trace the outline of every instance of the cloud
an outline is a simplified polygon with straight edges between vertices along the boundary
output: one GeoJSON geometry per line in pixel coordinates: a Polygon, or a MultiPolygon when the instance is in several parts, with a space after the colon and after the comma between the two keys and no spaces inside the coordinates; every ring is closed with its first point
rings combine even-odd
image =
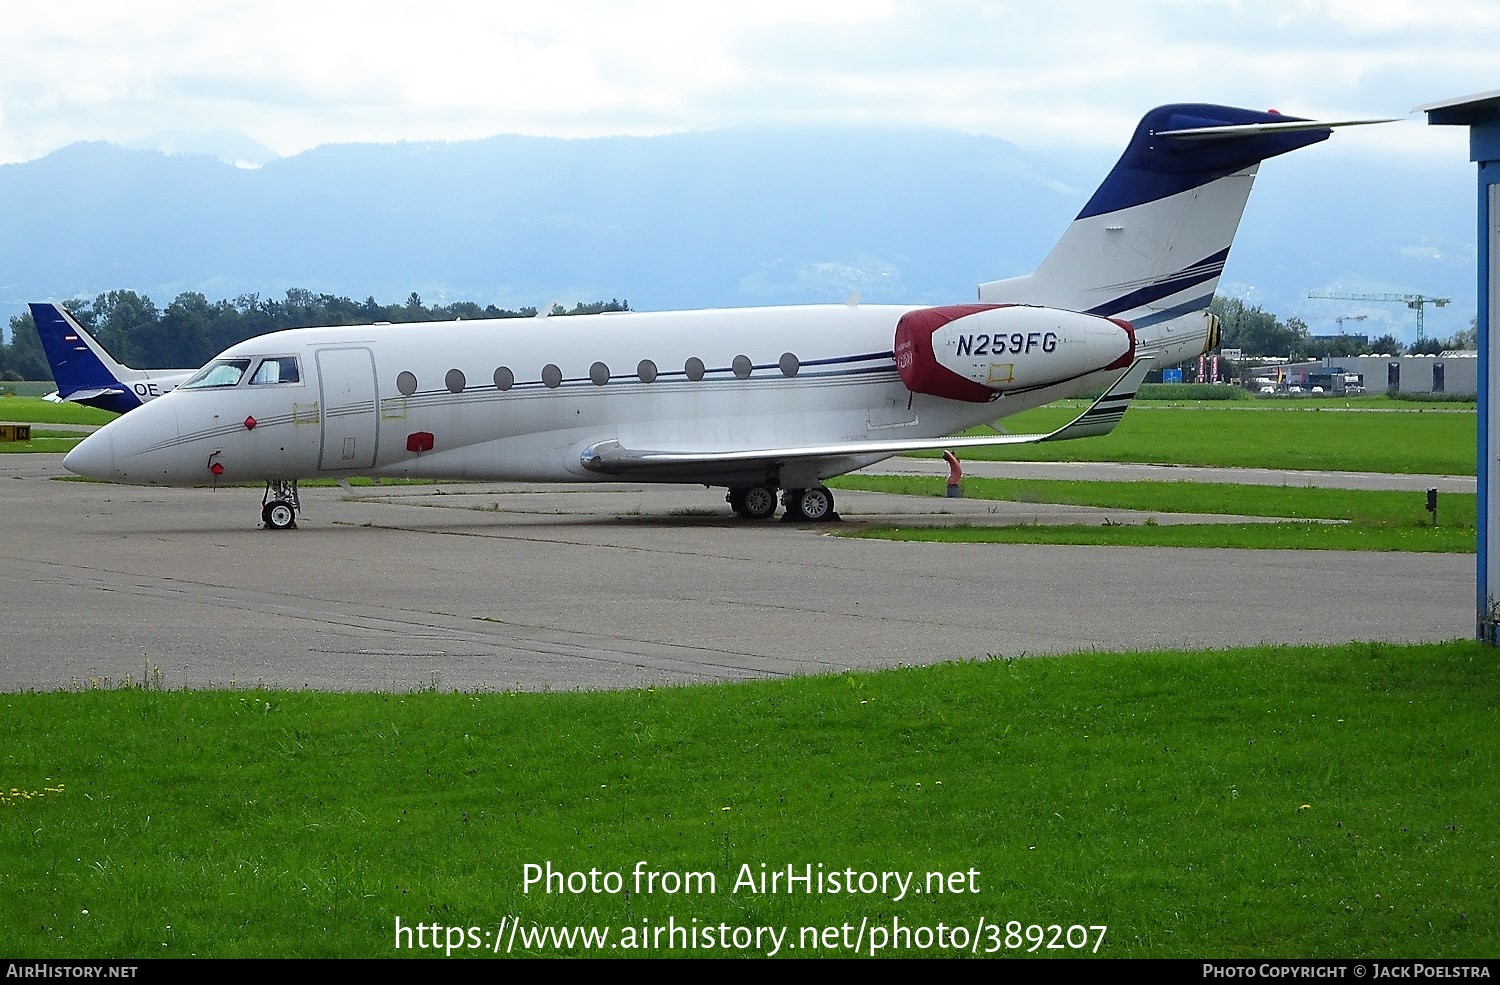
{"type": "Polygon", "coordinates": [[[1169,101],[1217,101],[1322,116],[1403,114],[1416,104],[1494,87],[1493,52],[1500,49],[1500,12],[1481,2],[1439,0],[1418,6],[1390,0],[1216,0],[1086,3],[765,0],[755,4],[705,4],[665,0],[474,4],[443,0],[422,3],[144,0],[126,6],[93,0],[14,0],[6,5],[8,47],[0,69],[0,162],[29,159],[79,139],[131,141],[156,131],[237,129],[284,155],[329,142],[475,138],[501,132],[572,136],[657,133],[761,123],[934,125],[1007,137],[1035,148],[1092,149],[1117,147],[1146,107],[1169,101]]]}

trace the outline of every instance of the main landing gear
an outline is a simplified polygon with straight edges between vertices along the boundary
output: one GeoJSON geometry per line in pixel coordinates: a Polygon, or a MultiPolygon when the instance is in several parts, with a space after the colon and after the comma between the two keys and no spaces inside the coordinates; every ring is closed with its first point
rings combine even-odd
{"type": "Polygon", "coordinates": [[[757,486],[748,488],[731,488],[726,498],[734,512],[745,519],[761,520],[770,518],[775,512],[777,504],[777,490],[769,486],[757,486]]]}
{"type": "Polygon", "coordinates": [[[273,480],[267,482],[263,500],[262,519],[266,530],[283,530],[296,528],[296,515],[300,510],[300,500],[297,482],[293,480],[273,480]]]}
{"type": "MultiPolygon", "coordinates": [[[[838,519],[834,509],[834,498],[830,490],[821,485],[799,489],[789,489],[781,492],[781,500],[785,510],[783,519],[793,522],[826,522],[838,519]]],[[[778,490],[770,485],[741,488],[731,488],[726,498],[735,514],[747,519],[761,520],[770,518],[776,511],[778,490]]]]}
{"type": "Polygon", "coordinates": [[[837,515],[834,511],[834,501],[832,492],[823,486],[815,486],[802,489],[786,490],[783,494],[783,500],[786,511],[785,518],[794,521],[825,522],[837,519],[837,515]]]}

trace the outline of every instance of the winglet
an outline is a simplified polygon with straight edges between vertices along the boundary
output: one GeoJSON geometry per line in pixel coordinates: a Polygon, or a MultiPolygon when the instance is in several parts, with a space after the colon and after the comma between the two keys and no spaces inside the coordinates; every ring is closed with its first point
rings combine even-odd
{"type": "Polygon", "coordinates": [[[1130,404],[1135,397],[1153,361],[1150,357],[1144,357],[1136,360],[1125,374],[1120,377],[1096,402],[1070,423],[1039,440],[1052,441],[1101,436],[1109,433],[1119,424],[1130,404]]]}

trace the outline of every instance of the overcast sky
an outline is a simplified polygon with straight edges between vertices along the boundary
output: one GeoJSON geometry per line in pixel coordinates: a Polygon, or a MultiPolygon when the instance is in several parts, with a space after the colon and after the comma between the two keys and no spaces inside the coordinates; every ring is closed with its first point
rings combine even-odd
{"type": "Polygon", "coordinates": [[[34,159],[72,142],[95,139],[150,146],[181,145],[195,133],[238,130],[281,156],[331,142],[466,139],[502,133],[574,136],[649,134],[750,124],[920,123],[1000,136],[1037,150],[1118,148],[1144,109],[1174,100],[1223,102],[1327,119],[1392,115],[1415,121],[1340,138],[1357,152],[1466,155],[1463,134],[1454,128],[1427,128],[1416,105],[1500,88],[1500,5],[1491,0],[1216,0],[964,2],[960,0],[759,0],[754,3],[578,0],[511,2],[264,0],[6,0],[0,30],[0,164],[34,159]]]}

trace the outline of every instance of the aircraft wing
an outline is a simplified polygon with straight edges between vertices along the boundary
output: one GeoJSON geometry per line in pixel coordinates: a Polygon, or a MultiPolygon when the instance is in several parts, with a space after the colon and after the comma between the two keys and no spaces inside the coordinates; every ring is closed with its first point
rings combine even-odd
{"type": "Polygon", "coordinates": [[[581,457],[582,466],[592,471],[610,474],[656,469],[673,471],[688,467],[736,466],[763,462],[769,464],[821,459],[895,455],[912,451],[1018,445],[1099,436],[1109,433],[1119,423],[1153,362],[1149,356],[1136,359],[1125,373],[1077,418],[1060,428],[1046,434],[1009,434],[986,436],[957,436],[846,442],[776,448],[718,450],[669,449],[647,450],[625,448],[617,441],[598,442],[585,449],[581,457]]]}

